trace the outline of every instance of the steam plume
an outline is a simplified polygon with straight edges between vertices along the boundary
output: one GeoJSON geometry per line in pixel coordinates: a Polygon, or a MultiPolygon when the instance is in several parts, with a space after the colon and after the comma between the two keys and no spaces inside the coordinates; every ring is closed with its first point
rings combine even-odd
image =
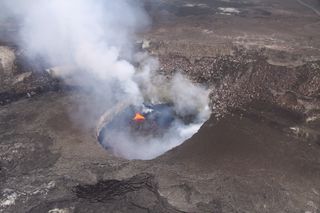
{"type": "MultiPolygon", "coordinates": [[[[177,145],[195,132],[208,116],[207,102],[208,104],[208,91],[195,85],[179,74],[169,81],[155,73],[158,67],[157,60],[144,53],[134,53],[132,46],[137,32],[146,28],[149,24],[148,16],[138,1],[120,0],[113,1],[109,0],[3,0],[0,4],[1,8],[5,8],[2,14],[6,16],[13,16],[21,21],[21,37],[22,45],[30,57],[42,56],[53,66],[64,66],[73,67],[77,72],[69,74],[82,86],[88,88],[98,101],[91,106],[93,111],[100,105],[112,107],[116,102],[129,101],[135,105],[141,105],[144,101],[157,102],[169,101],[174,103],[175,109],[179,114],[194,112],[199,118],[195,128],[185,133],[188,127],[178,124],[161,141],[135,144],[130,143],[128,135],[123,136],[122,143],[117,143],[114,148],[119,155],[132,159],[138,158],[143,159],[149,159],[157,156],[177,145]],[[130,61],[140,62],[141,67],[137,70],[130,61]],[[181,132],[176,136],[175,131],[181,132]],[[138,152],[135,150],[144,150],[138,152]]],[[[62,73],[60,77],[65,77],[62,73]]]]}

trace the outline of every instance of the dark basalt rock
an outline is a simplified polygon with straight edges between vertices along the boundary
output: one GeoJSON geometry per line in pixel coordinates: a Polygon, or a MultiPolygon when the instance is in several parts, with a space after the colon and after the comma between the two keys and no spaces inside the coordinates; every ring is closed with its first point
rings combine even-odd
{"type": "Polygon", "coordinates": [[[92,185],[81,185],[74,187],[74,191],[77,197],[80,198],[85,199],[92,202],[107,202],[113,200],[121,199],[129,193],[134,192],[145,189],[153,193],[157,193],[157,187],[154,181],[154,177],[150,174],[141,174],[131,178],[127,180],[106,180],[100,181],[96,184],[92,185]]]}
{"type": "Polygon", "coordinates": [[[71,212],[112,212],[116,211],[125,213],[126,212],[150,212],[163,213],[161,212],[176,213],[181,212],[172,207],[166,200],[159,195],[157,185],[152,174],[140,174],[125,180],[102,180],[92,185],[81,185],[75,186],[72,190],[76,197],[66,198],[50,202],[46,202],[34,207],[27,212],[44,212],[53,211],[54,209],[67,210],[71,212]]]}

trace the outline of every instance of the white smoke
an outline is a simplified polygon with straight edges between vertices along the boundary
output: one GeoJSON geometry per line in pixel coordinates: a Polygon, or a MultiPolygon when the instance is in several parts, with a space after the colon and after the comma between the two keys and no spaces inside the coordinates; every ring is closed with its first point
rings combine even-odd
{"type": "Polygon", "coordinates": [[[159,64],[156,59],[150,57],[145,53],[136,54],[132,48],[138,31],[145,29],[149,23],[148,17],[138,1],[120,0],[113,1],[103,0],[2,0],[0,6],[7,15],[12,15],[21,21],[21,39],[23,46],[30,57],[42,56],[53,66],[62,66],[73,67],[77,72],[68,73],[83,87],[88,87],[97,100],[91,107],[93,112],[95,107],[103,102],[107,106],[112,106],[117,102],[125,100],[135,105],[141,105],[144,101],[153,102],[162,102],[169,101],[174,103],[175,109],[181,115],[192,113],[198,115],[199,119],[191,128],[187,126],[176,124],[161,141],[155,142],[151,140],[137,144],[131,143],[126,134],[121,143],[116,143],[113,148],[118,155],[133,159],[151,159],[180,144],[197,131],[201,124],[207,119],[209,114],[208,106],[208,91],[193,84],[181,75],[177,75],[170,80],[163,76],[155,74],[159,64]],[[128,61],[135,61],[141,65],[138,69],[128,61]]]}
{"type": "Polygon", "coordinates": [[[164,135],[158,138],[156,137],[142,137],[144,136],[134,138],[129,135],[122,132],[121,133],[117,132],[112,135],[112,140],[117,144],[115,145],[111,144],[106,141],[106,146],[110,148],[115,155],[126,158],[132,160],[132,159],[149,160],[161,155],[171,149],[178,146],[197,132],[200,128],[203,123],[204,122],[200,122],[187,125],[181,123],[175,122],[167,131],[164,135]]]}
{"type": "Polygon", "coordinates": [[[148,100],[153,103],[172,103],[174,111],[177,115],[182,117],[190,115],[195,115],[191,123],[185,123],[178,119],[174,120],[173,122],[163,135],[154,137],[146,136],[133,136],[122,131],[110,131],[108,135],[104,138],[103,145],[111,149],[113,153],[120,157],[123,157],[127,159],[136,159],[149,160],[159,156],[177,146],[181,144],[196,133],[202,125],[209,117],[211,113],[210,109],[208,105],[209,101],[209,90],[193,83],[188,79],[179,73],[175,75],[170,80],[158,75],[155,76],[156,80],[153,79],[151,72],[147,71],[143,72],[138,75],[139,80],[143,81],[145,88],[141,90],[144,96],[144,100],[148,100]]]}
{"type": "Polygon", "coordinates": [[[125,0],[110,1],[96,0],[5,0],[3,3],[8,7],[12,9],[12,12],[20,17],[22,21],[21,37],[23,45],[30,56],[41,56],[46,58],[53,66],[60,65],[70,65],[74,66],[78,69],[90,73],[91,77],[105,81],[117,81],[121,90],[131,98],[141,97],[137,85],[132,81],[135,71],[134,66],[121,58],[131,55],[131,46],[136,30],[140,29],[148,24],[148,20],[147,16],[142,9],[125,0]]]}

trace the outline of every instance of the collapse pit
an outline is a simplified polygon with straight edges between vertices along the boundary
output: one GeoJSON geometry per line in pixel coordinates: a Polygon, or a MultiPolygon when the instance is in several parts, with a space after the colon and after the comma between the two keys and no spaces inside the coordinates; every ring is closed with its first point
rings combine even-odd
{"type": "Polygon", "coordinates": [[[177,146],[181,145],[186,140],[197,132],[206,119],[200,116],[201,112],[196,112],[182,115],[177,112],[173,103],[159,103],[155,104],[149,103],[145,103],[140,106],[129,105],[122,103],[109,110],[102,116],[97,129],[97,137],[99,142],[106,150],[110,151],[113,155],[131,160],[136,159],[145,160],[149,160],[157,157],[177,146]]]}

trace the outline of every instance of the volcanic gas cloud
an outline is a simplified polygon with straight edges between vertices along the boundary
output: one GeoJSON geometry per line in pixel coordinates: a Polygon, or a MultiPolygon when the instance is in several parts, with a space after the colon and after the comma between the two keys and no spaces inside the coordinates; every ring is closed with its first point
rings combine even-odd
{"type": "MultiPolygon", "coordinates": [[[[208,90],[192,82],[180,74],[168,77],[157,74],[158,64],[156,58],[150,56],[145,52],[135,52],[133,47],[137,39],[136,32],[148,29],[150,21],[140,1],[119,0],[115,1],[95,0],[3,0],[0,4],[3,14],[9,17],[13,17],[20,22],[21,28],[20,34],[21,38],[21,45],[28,56],[32,58],[41,56],[52,66],[72,67],[72,71],[67,73],[63,72],[57,74],[62,78],[71,78],[83,89],[90,92],[92,97],[96,97],[94,103],[90,103],[90,110],[94,112],[104,106],[106,113],[124,103],[128,106],[141,110],[147,104],[155,106],[161,104],[169,104],[175,118],[162,134],[153,137],[141,135],[133,137],[131,131],[124,130],[116,133],[106,131],[104,135],[107,139],[102,141],[115,155],[131,159],[151,159],[160,155],[181,143],[194,134],[208,117],[210,113],[208,106],[208,90]],[[183,122],[184,118],[191,115],[192,119],[188,122],[183,122]],[[112,141],[106,140],[111,137],[112,141]]],[[[144,117],[147,113],[136,111],[135,119],[141,122],[148,119],[144,117]]],[[[90,119],[90,113],[81,117],[83,123],[90,119]]],[[[104,121],[105,126],[120,114],[115,113],[114,117],[104,121]]],[[[132,120],[132,116],[128,121],[132,120]]]]}

